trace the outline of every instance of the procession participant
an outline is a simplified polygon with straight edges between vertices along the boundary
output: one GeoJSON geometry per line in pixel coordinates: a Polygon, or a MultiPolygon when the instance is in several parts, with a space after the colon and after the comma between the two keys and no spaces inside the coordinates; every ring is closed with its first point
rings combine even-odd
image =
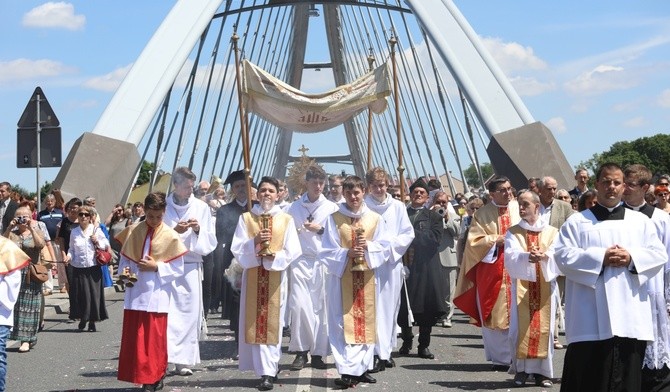
{"type": "Polygon", "coordinates": [[[327,273],[326,288],[327,292],[328,322],[329,342],[338,372],[342,377],[334,382],[340,386],[347,388],[352,387],[360,382],[373,383],[377,381],[367,372],[373,365],[374,346],[376,339],[376,327],[375,272],[386,260],[389,240],[384,221],[381,216],[368,208],[364,202],[365,188],[362,179],[356,176],[349,176],[344,180],[342,187],[346,202],[339,205],[339,210],[331,215],[326,224],[322,258],[326,261],[327,273]]]}
{"type": "Polygon", "coordinates": [[[240,294],[240,316],[239,329],[243,334],[239,341],[239,370],[254,370],[261,380],[257,388],[264,391],[273,389],[273,384],[277,379],[281,348],[282,330],[287,301],[287,276],[285,272],[289,265],[301,255],[301,248],[293,218],[276,205],[279,185],[274,177],[264,177],[260,180],[258,192],[259,203],[253,207],[251,212],[244,212],[239,219],[232,242],[231,251],[244,269],[240,294]]]}
{"type": "Polygon", "coordinates": [[[0,327],[0,391],[5,391],[5,385],[7,369],[7,361],[6,344],[12,328],[14,324],[14,319],[15,305],[19,298],[19,293],[23,280],[23,269],[30,264],[30,257],[24,252],[12,241],[0,235],[0,327]]]}
{"type": "Polygon", "coordinates": [[[403,267],[402,258],[414,237],[414,230],[408,217],[403,203],[395,199],[387,192],[389,184],[389,176],[380,166],[370,170],[366,175],[366,181],[368,185],[368,191],[365,197],[365,203],[368,208],[381,215],[386,224],[390,240],[389,252],[387,256],[388,260],[376,269],[376,315],[377,337],[373,368],[369,373],[374,373],[395,366],[391,353],[397,344],[396,322],[400,307],[400,295],[403,282],[403,267]]]}
{"type": "Polygon", "coordinates": [[[166,207],[165,193],[155,192],[148,194],[144,201],[146,219],[133,228],[125,239],[120,253],[119,274],[136,276],[137,281],[125,287],[123,326],[120,348],[117,379],[137,384],[143,384],[143,391],[154,391],[162,389],[168,361],[167,333],[170,302],[175,294],[172,282],[185,271],[183,256],[187,251],[178,234],[162,222],[166,207]]]}
{"type": "Polygon", "coordinates": [[[209,206],[192,194],[196,176],[188,167],[178,167],[172,175],[173,192],[166,198],[167,208],[162,221],[177,232],[188,251],[184,256],[184,273],[176,278],[172,283],[176,292],[170,304],[168,323],[168,361],[176,365],[176,372],[183,376],[192,375],[191,366],[200,363],[199,335],[203,327],[204,315],[202,304],[202,257],[212,252],[216,246],[216,239],[209,206]]]}
{"type": "Polygon", "coordinates": [[[445,302],[447,305],[447,312],[442,321],[442,327],[452,328],[452,319],[454,312],[454,306],[453,301],[458,273],[459,266],[456,251],[458,245],[457,240],[460,233],[460,218],[455,212],[451,213],[448,208],[451,204],[448,199],[448,195],[444,191],[440,191],[435,194],[431,209],[439,213],[442,218],[442,231],[438,248],[438,257],[446,275],[445,302]]]}
{"type": "Polygon", "coordinates": [[[343,192],[342,183],[344,179],[342,175],[332,175],[327,178],[329,185],[328,188],[329,192],[328,199],[333,202],[340,204],[345,202],[345,198],[343,196],[343,192]]]}
{"type": "MultiPolygon", "coordinates": [[[[666,274],[670,266],[666,264],[664,268],[647,282],[647,289],[652,310],[652,317],[654,328],[654,340],[647,343],[643,362],[642,375],[642,390],[654,392],[670,390],[670,322],[666,308],[669,299],[664,289],[668,285],[666,274]]],[[[668,254],[670,255],[670,215],[647,203],[644,197],[652,183],[652,172],[642,164],[634,164],[624,168],[624,183],[625,187],[623,193],[624,207],[643,213],[654,223],[658,237],[664,245],[668,254]]]]}
{"type": "Polygon", "coordinates": [[[409,319],[408,299],[415,322],[419,327],[419,334],[418,357],[426,359],[434,359],[434,354],[429,350],[432,328],[441,317],[447,313],[447,306],[444,300],[446,296],[446,288],[444,283],[447,279],[446,272],[441,265],[438,255],[438,248],[442,234],[444,219],[436,212],[428,209],[424,206],[428,198],[428,187],[423,179],[418,179],[410,187],[411,205],[406,209],[414,232],[414,238],[408,251],[406,264],[409,270],[409,275],[406,279],[406,285],[402,289],[400,309],[397,320],[398,324],[401,328],[401,336],[403,342],[398,354],[408,355],[411,350],[414,337],[409,319]]]}
{"type": "Polygon", "coordinates": [[[306,191],[299,200],[292,203],[286,211],[295,221],[302,251],[302,255],[289,266],[289,309],[291,324],[291,337],[288,350],[297,353],[291,366],[291,370],[301,370],[307,363],[307,352],[311,353],[311,364],[314,368],[325,369],[326,365],[322,358],[328,355],[328,337],[325,290],[325,273],[323,261],[319,257],[322,247],[325,222],[332,213],[338,210],[338,206],[329,200],[322,194],[327,176],[324,170],[316,165],[310,165],[305,172],[306,191]]]}
{"type": "Polygon", "coordinates": [[[522,220],[508,230],[505,237],[504,264],[512,280],[511,288],[510,335],[510,346],[512,357],[509,373],[514,375],[513,386],[523,386],[530,374],[534,374],[535,384],[546,388],[553,386],[553,338],[556,324],[554,315],[558,296],[556,278],[559,272],[554,260],[552,245],[559,231],[540,218],[540,197],[532,191],[522,191],[518,196],[519,209],[522,220]]]}
{"type": "Polygon", "coordinates": [[[490,200],[474,214],[470,227],[454,299],[454,304],[475,320],[475,325],[481,326],[486,358],[493,363],[495,369],[503,366],[506,370],[512,360],[508,342],[509,322],[510,279],[504,267],[504,236],[508,229],[519,222],[518,204],[513,199],[513,189],[507,177],[497,175],[489,183],[487,187],[490,194],[490,200]]]}
{"type": "MultiPolygon", "coordinates": [[[[224,185],[230,185],[233,198],[230,202],[219,208],[216,214],[216,230],[217,246],[222,249],[222,270],[227,270],[231,266],[234,256],[231,250],[232,241],[240,216],[248,209],[247,204],[247,192],[245,176],[243,170],[238,170],[230,173],[224,181],[224,185]]],[[[221,313],[221,318],[230,320],[229,327],[234,333],[236,346],[239,339],[239,296],[236,290],[226,278],[222,283],[220,301],[222,306],[221,313]]]]}
{"type": "Polygon", "coordinates": [[[561,228],[555,247],[555,261],[566,278],[566,337],[569,344],[565,356],[561,387],[561,391],[641,391],[641,373],[646,343],[654,339],[651,307],[648,297],[648,281],[661,271],[668,260],[667,251],[659,239],[652,221],[639,212],[625,209],[620,203],[625,186],[623,172],[617,164],[607,163],[599,168],[596,175],[597,203],[594,207],[572,216],[561,228]]]}

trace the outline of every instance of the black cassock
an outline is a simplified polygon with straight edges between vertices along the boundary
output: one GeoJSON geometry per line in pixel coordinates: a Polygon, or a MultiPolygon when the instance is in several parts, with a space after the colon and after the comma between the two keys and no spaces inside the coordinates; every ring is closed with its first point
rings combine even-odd
{"type": "MultiPolygon", "coordinates": [[[[447,275],[439,260],[438,248],[443,229],[443,218],[437,213],[426,208],[417,210],[410,207],[407,211],[414,228],[415,237],[406,255],[410,272],[406,280],[406,284],[412,310],[416,325],[423,326],[433,326],[441,316],[447,313],[446,292],[447,275]]],[[[398,318],[398,322],[401,327],[407,325],[407,309],[406,298],[403,287],[403,292],[401,296],[401,306],[398,318]]]]}

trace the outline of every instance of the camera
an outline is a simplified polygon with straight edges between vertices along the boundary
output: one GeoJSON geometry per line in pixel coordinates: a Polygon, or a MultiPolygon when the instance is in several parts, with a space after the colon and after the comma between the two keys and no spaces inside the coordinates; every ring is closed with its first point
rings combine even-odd
{"type": "Polygon", "coordinates": [[[25,224],[27,222],[27,218],[23,216],[21,216],[16,219],[18,225],[19,224],[25,224]]]}
{"type": "Polygon", "coordinates": [[[447,209],[444,207],[440,207],[436,209],[436,211],[439,215],[445,217],[447,213],[447,209]]]}

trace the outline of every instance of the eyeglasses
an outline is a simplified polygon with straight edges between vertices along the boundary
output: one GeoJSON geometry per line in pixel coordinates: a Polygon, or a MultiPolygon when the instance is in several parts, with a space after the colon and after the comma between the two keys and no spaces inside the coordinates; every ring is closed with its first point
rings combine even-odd
{"type": "Polygon", "coordinates": [[[77,216],[82,217],[89,217],[92,215],[89,213],[81,212],[77,214],[79,215],[77,216]]]}

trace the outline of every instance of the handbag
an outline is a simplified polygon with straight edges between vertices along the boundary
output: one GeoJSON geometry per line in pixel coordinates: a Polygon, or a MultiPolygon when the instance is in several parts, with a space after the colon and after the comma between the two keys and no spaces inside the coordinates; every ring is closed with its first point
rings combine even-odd
{"type": "Polygon", "coordinates": [[[96,248],[95,253],[95,258],[98,264],[102,266],[105,266],[109,264],[112,258],[112,257],[111,253],[106,250],[96,248]]]}
{"type": "MultiPolygon", "coordinates": [[[[98,264],[102,266],[105,266],[109,264],[112,258],[112,256],[110,252],[109,252],[105,249],[100,249],[96,247],[95,250],[95,258],[98,264]]],[[[94,234],[97,229],[98,228],[94,229],[94,234]]]]}
{"type": "Polygon", "coordinates": [[[30,263],[29,266],[29,273],[28,271],[29,280],[35,282],[40,283],[45,283],[48,279],[48,270],[46,266],[38,264],[30,263]]]}

